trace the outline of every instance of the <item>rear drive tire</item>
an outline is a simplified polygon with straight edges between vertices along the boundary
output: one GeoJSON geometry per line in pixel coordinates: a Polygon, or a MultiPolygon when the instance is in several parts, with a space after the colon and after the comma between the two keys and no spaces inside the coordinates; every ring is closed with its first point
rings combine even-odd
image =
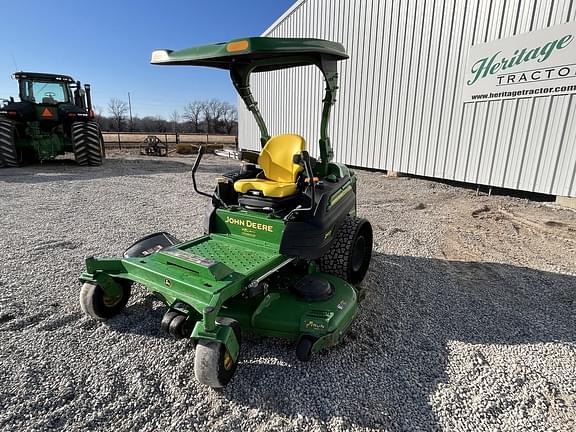
{"type": "Polygon", "coordinates": [[[373,236],[371,224],[367,220],[348,216],[335,234],[330,248],[326,254],[319,259],[319,266],[321,271],[341,278],[354,285],[360,284],[366,275],[371,260],[373,236]]]}
{"type": "Polygon", "coordinates": [[[102,164],[103,158],[103,143],[101,137],[101,132],[97,123],[92,121],[85,122],[76,122],[71,125],[71,136],[76,162],[82,166],[97,166],[102,164]]]}
{"type": "Polygon", "coordinates": [[[11,120],[5,119],[0,119],[0,167],[19,167],[19,158],[15,142],[15,124],[11,120]]]}
{"type": "MultiPolygon", "coordinates": [[[[199,340],[196,348],[194,369],[197,380],[202,384],[216,389],[224,387],[230,382],[237,368],[238,359],[234,360],[223,343],[215,341],[199,340]]],[[[219,318],[217,321],[222,325],[228,325],[233,328],[239,347],[241,343],[241,335],[239,323],[237,321],[227,318],[219,318]]]]}
{"type": "Polygon", "coordinates": [[[106,320],[120,313],[126,305],[130,296],[132,283],[128,281],[118,281],[122,288],[122,293],[116,297],[107,296],[101,286],[95,283],[87,282],[83,284],[80,293],[80,306],[85,314],[97,320],[106,320]]]}

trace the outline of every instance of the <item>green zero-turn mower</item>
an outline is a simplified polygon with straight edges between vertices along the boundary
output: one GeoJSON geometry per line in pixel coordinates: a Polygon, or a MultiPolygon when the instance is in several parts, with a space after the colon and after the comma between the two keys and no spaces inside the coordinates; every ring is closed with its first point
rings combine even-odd
{"type": "Polygon", "coordinates": [[[255,118],[261,133],[262,152],[239,151],[242,167],[219,178],[214,193],[207,194],[198,190],[194,176],[203,154],[201,149],[192,170],[194,190],[210,199],[205,221],[205,235],[183,242],[166,233],[156,233],[139,240],[127,249],[122,258],[86,258],[86,271],[79,277],[83,283],[79,300],[85,313],[97,319],[107,319],[119,313],[127,303],[133,281],[143,285],[168,306],[161,325],[174,338],[190,338],[196,343],[195,374],[200,383],[216,388],[225,386],[233,376],[239,359],[242,332],[289,339],[296,342],[296,358],[307,362],[313,353],[340,342],[356,315],[361,292],[358,286],[368,270],[372,251],[372,228],[368,221],[356,217],[356,175],[344,165],[332,161],[333,154],[327,132],[329,115],[337,90],[337,62],[348,57],[341,44],[323,40],[255,37],[175,51],[165,50],[153,51],[152,64],[209,66],[229,70],[234,86],[255,118]],[[316,65],[324,75],[326,86],[321,123],[320,156],[317,160],[307,153],[304,137],[292,134],[270,136],[249,87],[250,74],[306,65],[316,65]]]}

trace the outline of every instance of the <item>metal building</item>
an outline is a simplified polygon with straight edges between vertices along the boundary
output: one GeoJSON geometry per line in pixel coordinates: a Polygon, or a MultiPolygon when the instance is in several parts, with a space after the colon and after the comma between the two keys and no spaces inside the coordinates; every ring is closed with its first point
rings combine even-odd
{"type": "MultiPolygon", "coordinates": [[[[264,36],[321,38],[342,42],[351,58],[340,63],[340,89],[331,124],[331,136],[336,159],[350,165],[419,175],[562,196],[576,197],[576,94],[463,103],[461,92],[464,66],[471,46],[576,20],[576,0],[299,0],[266,31],[264,36]]],[[[252,76],[253,91],[272,134],[291,132],[304,135],[313,156],[318,150],[322,81],[316,68],[308,67],[252,76]]],[[[242,148],[259,148],[259,132],[251,116],[240,101],[239,106],[239,143],[242,148]]]]}

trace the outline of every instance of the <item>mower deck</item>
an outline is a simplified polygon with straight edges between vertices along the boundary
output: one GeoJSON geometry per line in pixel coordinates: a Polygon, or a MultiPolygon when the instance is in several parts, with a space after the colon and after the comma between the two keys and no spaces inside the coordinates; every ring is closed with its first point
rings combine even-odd
{"type": "MultiPolygon", "coordinates": [[[[290,266],[287,272],[278,271],[293,260],[279,254],[272,245],[262,241],[250,239],[233,234],[210,234],[182,244],[165,248],[147,256],[117,259],[87,258],[87,272],[80,278],[113,289],[111,281],[123,279],[141,283],[158,296],[171,308],[191,316],[193,320],[200,320],[207,310],[215,309],[219,316],[232,318],[238,321],[243,331],[295,340],[303,333],[313,335],[319,339],[313,351],[337,343],[355,316],[357,308],[357,290],[341,279],[325,273],[315,273],[315,277],[329,282],[333,288],[333,292],[327,299],[311,301],[299,297],[292,289],[295,283],[306,275],[305,271],[290,266]],[[264,278],[272,272],[279,272],[281,276],[270,276],[270,282],[258,288],[259,278],[264,278]],[[252,297],[245,288],[251,284],[260,292],[252,297]]],[[[206,337],[206,330],[199,321],[194,333],[206,337]]]]}

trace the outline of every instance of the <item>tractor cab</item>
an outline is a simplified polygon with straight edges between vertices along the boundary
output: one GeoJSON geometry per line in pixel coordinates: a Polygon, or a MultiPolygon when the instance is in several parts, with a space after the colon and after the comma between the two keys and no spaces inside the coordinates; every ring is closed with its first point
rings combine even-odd
{"type": "Polygon", "coordinates": [[[24,73],[18,73],[14,75],[19,80],[19,90],[20,100],[29,102],[56,105],[59,103],[70,103],[73,99],[72,92],[69,85],[70,82],[74,82],[71,77],[61,76],[48,77],[44,76],[37,77],[24,73]]]}
{"type": "Polygon", "coordinates": [[[12,77],[18,81],[20,102],[13,103],[18,106],[13,111],[20,117],[29,121],[36,120],[42,123],[45,128],[50,127],[50,123],[64,121],[72,121],[78,118],[93,118],[90,87],[87,83],[83,88],[80,81],[75,81],[72,77],[65,75],[30,72],[15,72],[12,77]]]}

